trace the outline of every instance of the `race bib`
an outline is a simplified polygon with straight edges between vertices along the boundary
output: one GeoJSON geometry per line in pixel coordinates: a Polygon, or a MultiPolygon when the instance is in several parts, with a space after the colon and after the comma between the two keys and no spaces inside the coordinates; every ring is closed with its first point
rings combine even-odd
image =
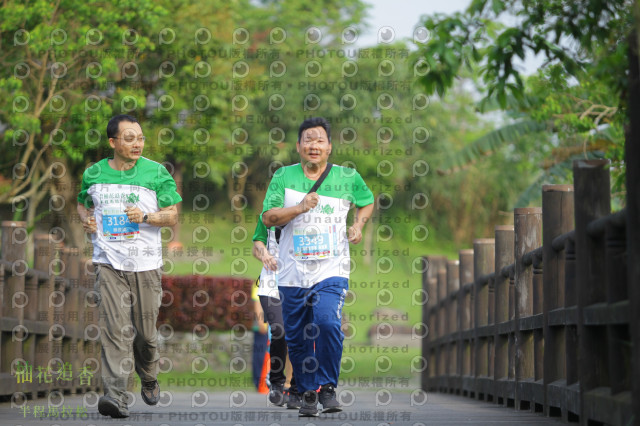
{"type": "Polygon", "coordinates": [[[293,233],[293,241],[294,257],[300,260],[315,259],[321,259],[336,256],[337,248],[337,234],[335,225],[317,226],[301,228],[294,228],[293,233]]]}
{"type": "Polygon", "coordinates": [[[130,222],[127,215],[122,210],[114,209],[103,209],[102,224],[102,232],[103,236],[106,241],[118,241],[134,239],[139,232],[139,224],[130,222]]]}

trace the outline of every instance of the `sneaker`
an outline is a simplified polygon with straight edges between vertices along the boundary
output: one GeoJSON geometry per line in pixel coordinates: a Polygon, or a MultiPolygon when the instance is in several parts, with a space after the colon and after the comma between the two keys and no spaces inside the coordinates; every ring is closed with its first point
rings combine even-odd
{"type": "Polygon", "coordinates": [[[319,416],[319,413],[317,405],[318,403],[318,393],[314,390],[308,390],[303,393],[302,397],[301,406],[299,410],[299,416],[306,417],[315,417],[319,416]]]}
{"type": "Polygon", "coordinates": [[[330,384],[325,385],[321,386],[318,398],[323,407],[322,413],[331,413],[338,412],[342,411],[342,407],[337,400],[334,386],[330,384]]]}
{"type": "Polygon", "coordinates": [[[298,393],[296,389],[289,388],[286,392],[287,396],[287,400],[286,405],[287,409],[300,409],[302,405],[302,401],[300,393],[298,393]]]}
{"type": "Polygon", "coordinates": [[[100,414],[105,416],[109,416],[113,418],[124,418],[129,417],[129,412],[125,403],[123,407],[111,397],[106,395],[99,398],[98,409],[100,414]]]}
{"type": "Polygon", "coordinates": [[[148,405],[155,405],[159,402],[160,396],[160,392],[159,385],[157,380],[146,382],[142,382],[141,391],[141,395],[144,401],[148,405]]]}
{"type": "Polygon", "coordinates": [[[268,395],[268,398],[271,403],[277,406],[282,406],[285,404],[284,389],[283,385],[272,384],[271,389],[268,395]]]}

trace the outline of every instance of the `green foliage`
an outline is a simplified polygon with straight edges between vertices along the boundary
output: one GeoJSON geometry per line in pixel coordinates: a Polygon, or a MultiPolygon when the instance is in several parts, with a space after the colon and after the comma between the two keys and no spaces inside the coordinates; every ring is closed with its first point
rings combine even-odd
{"type": "Polygon", "coordinates": [[[575,2],[569,8],[564,1],[515,2],[506,0],[474,0],[463,14],[427,16],[423,24],[433,35],[428,42],[420,44],[412,59],[415,65],[427,64],[426,72],[419,79],[426,92],[442,95],[453,88],[457,78],[472,72],[480,77],[480,91],[485,95],[479,107],[482,112],[499,107],[515,120],[489,132],[462,148],[442,163],[443,173],[466,169],[481,158],[498,153],[502,160],[520,158],[519,169],[532,177],[516,201],[516,206],[526,205],[535,199],[536,184],[568,182],[569,159],[607,156],[612,160],[614,202],[619,206],[624,205],[624,134],[625,84],[627,37],[632,26],[631,13],[633,2],[626,0],[600,1],[583,0],[575,2]],[[523,80],[517,66],[517,60],[522,60],[527,52],[543,55],[547,60],[536,76],[523,80]],[[497,22],[516,19],[517,25],[509,26],[497,22]],[[516,147],[522,154],[509,151],[516,147]]]}
{"type": "Polygon", "coordinates": [[[612,187],[614,208],[620,208],[625,205],[624,164],[624,126],[626,120],[623,109],[617,106],[620,102],[619,95],[611,85],[597,78],[596,71],[592,67],[589,72],[577,74],[577,83],[567,84],[568,78],[559,67],[550,67],[528,80],[528,84],[541,100],[539,107],[533,109],[531,114],[534,119],[548,123],[554,134],[553,145],[549,150],[550,156],[542,161],[542,168],[547,170],[560,164],[565,164],[567,169],[571,170],[571,163],[566,161],[569,158],[607,158],[611,160],[612,187]]]}
{"type": "MultiPolygon", "coordinates": [[[[557,67],[551,67],[526,81],[525,104],[517,104],[510,100],[506,112],[512,121],[488,132],[456,151],[445,160],[438,170],[440,174],[444,175],[468,169],[491,156],[497,156],[497,164],[515,162],[520,164],[519,170],[531,178],[523,188],[513,182],[498,178],[494,185],[507,184],[519,188],[520,192],[514,202],[513,207],[525,206],[539,201],[541,184],[571,183],[572,159],[608,157],[612,162],[613,190],[616,208],[624,205],[624,165],[623,158],[624,136],[623,128],[624,118],[618,108],[608,105],[615,105],[616,100],[611,88],[587,75],[580,75],[579,84],[567,85],[567,76],[557,67]]],[[[497,106],[497,102],[491,99],[480,104],[484,110],[497,106]]]]}
{"type": "Polygon", "coordinates": [[[62,217],[70,217],[75,207],[72,176],[79,176],[89,159],[95,159],[102,137],[105,118],[112,114],[116,103],[136,102],[138,107],[145,105],[144,91],[120,84],[127,79],[126,71],[146,51],[154,49],[154,42],[142,29],[154,26],[167,11],[150,1],[121,1],[116,4],[96,1],[61,0],[54,2],[36,0],[27,2],[6,2],[0,10],[0,120],[6,129],[0,138],[0,150],[10,153],[0,165],[0,175],[14,178],[11,187],[0,195],[0,203],[13,203],[27,198],[30,202],[28,209],[29,227],[35,223],[38,204],[47,195],[62,195],[66,200],[67,212],[62,217]],[[63,172],[52,172],[57,164],[63,172]]]}
{"type": "Polygon", "coordinates": [[[478,71],[484,82],[487,96],[495,96],[504,109],[508,94],[518,98],[524,94],[524,85],[515,63],[516,58],[523,59],[526,51],[544,55],[550,64],[558,64],[570,75],[576,76],[590,64],[594,64],[599,77],[612,84],[618,94],[623,88],[623,75],[626,68],[624,40],[632,25],[631,0],[576,0],[569,8],[563,0],[550,0],[520,3],[508,0],[474,0],[464,13],[457,13],[451,16],[437,15],[426,18],[424,25],[433,35],[427,43],[419,44],[414,60],[416,64],[426,61],[430,71],[419,79],[428,92],[442,94],[451,87],[464,66],[478,71]],[[512,27],[495,24],[505,17],[514,17],[518,24],[512,27]],[[596,61],[592,60],[596,52],[600,53],[596,61]]]}

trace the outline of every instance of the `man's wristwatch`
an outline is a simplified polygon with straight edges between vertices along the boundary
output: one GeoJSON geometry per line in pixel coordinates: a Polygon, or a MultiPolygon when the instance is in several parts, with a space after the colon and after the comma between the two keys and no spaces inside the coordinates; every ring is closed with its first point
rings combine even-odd
{"type": "Polygon", "coordinates": [[[145,213],[143,217],[143,218],[142,222],[144,223],[148,223],[148,214],[145,213]]]}

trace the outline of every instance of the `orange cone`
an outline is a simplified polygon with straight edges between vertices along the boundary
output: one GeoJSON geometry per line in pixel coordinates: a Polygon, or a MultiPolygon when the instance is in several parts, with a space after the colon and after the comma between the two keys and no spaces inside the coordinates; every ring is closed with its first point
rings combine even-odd
{"type": "Polygon", "coordinates": [[[270,356],[269,351],[266,351],[264,359],[262,369],[260,375],[258,386],[258,393],[262,394],[266,394],[269,392],[269,388],[266,383],[266,379],[268,374],[270,370],[270,356]]]}

